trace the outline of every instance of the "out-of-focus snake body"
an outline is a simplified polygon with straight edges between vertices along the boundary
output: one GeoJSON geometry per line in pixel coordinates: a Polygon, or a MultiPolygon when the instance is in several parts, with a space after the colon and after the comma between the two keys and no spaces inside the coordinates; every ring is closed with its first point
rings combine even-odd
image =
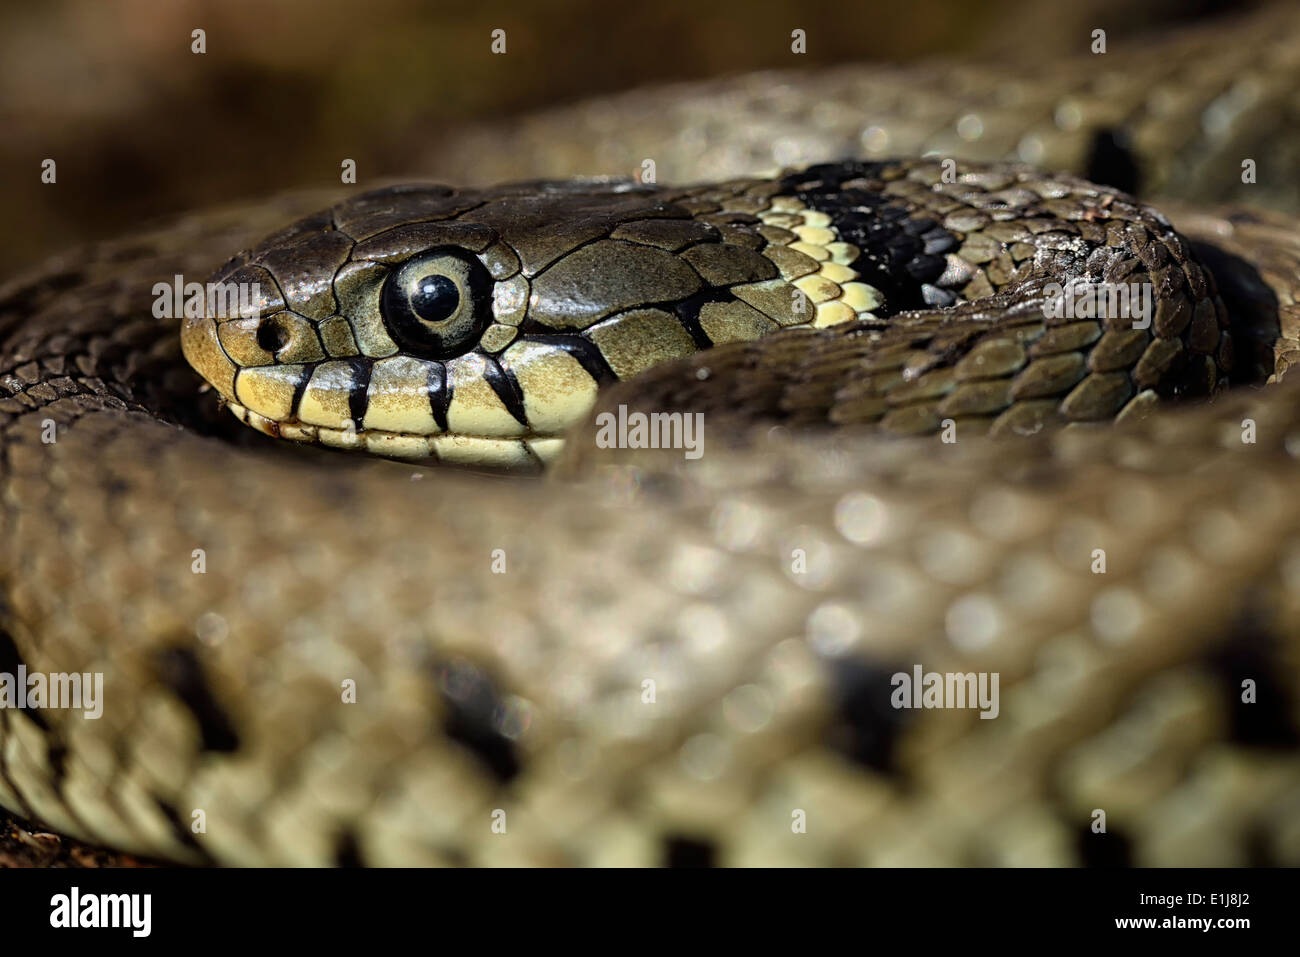
{"type": "MultiPolygon", "coordinates": [[[[0,672],[103,673],[103,711],[0,708],[0,804],[68,833],[181,861],[246,863],[717,864],[1192,864],[1300,862],[1300,529],[1297,385],[1261,383],[1291,359],[1299,243],[1293,222],[1277,213],[1179,213],[1180,226],[1120,192],[1022,166],[950,162],[927,160],[845,162],[679,190],[595,180],[472,189],[403,186],[330,202],[309,195],[207,214],[59,257],[0,292],[0,672]],[[703,413],[703,455],[602,447],[591,404],[606,410],[703,413]],[[1001,693],[993,721],[971,708],[895,709],[894,675],[922,672],[997,674],[1001,693]],[[153,319],[157,282],[214,277],[258,286],[257,314],[153,319]],[[1050,309],[1070,280],[1151,290],[1150,322],[1050,309]],[[427,460],[531,468],[559,459],[561,480],[430,467],[427,460]],[[218,408],[180,356],[184,355],[237,417],[288,443],[255,435],[218,408]],[[404,462],[335,454],[312,445],[366,449],[404,462]]],[[[862,107],[874,131],[857,145],[899,148],[928,74],[866,69],[832,98],[811,78],[823,119],[862,107]],[[852,98],[866,88],[899,93],[894,107],[852,98]]],[[[1148,171],[1149,143],[1127,146],[1126,112],[1094,123],[1077,100],[1043,82],[1066,134],[1088,130],[1148,171]]],[[[1205,135],[1252,113],[1231,72],[1161,109],[1217,102],[1205,135]]],[[[1197,33],[1127,63],[1211,57],[1197,33]]],[[[1057,163],[1053,135],[1032,125],[1012,140],[1057,163]]],[[[551,118],[558,136],[586,116],[610,115],[601,105],[551,118]]],[[[1262,29],[1257,19],[1221,43],[1236,56],[1262,29]]],[[[1177,167],[1147,177],[1170,191],[1185,181],[1177,167]]],[[[721,133],[693,125],[696,146],[721,133]]]]}

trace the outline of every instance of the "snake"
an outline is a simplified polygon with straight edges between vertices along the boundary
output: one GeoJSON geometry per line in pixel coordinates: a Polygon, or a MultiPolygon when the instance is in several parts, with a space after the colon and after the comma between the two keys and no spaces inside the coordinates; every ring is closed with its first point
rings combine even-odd
{"type": "Polygon", "coordinates": [[[0,673],[102,677],[101,707],[0,706],[0,805],[66,835],[180,864],[472,866],[1008,866],[1297,864],[1300,856],[1300,503],[1300,383],[1284,375],[1296,354],[1297,223],[1287,213],[1284,135],[1261,147],[1260,196],[1197,189],[1197,177],[1243,142],[1296,75],[1274,10],[1220,29],[1176,31],[1150,46],[1031,77],[996,68],[855,66],[638,92],[545,113],[529,125],[467,133],[463,145],[498,163],[545,129],[575,166],[556,171],[539,158],[511,185],[394,184],[363,192],[305,191],[195,213],[54,257],[0,287],[0,673]],[[667,119],[676,187],[595,174],[622,130],[634,158],[652,109],[667,119]],[[799,127],[781,141],[809,142],[855,117],[855,139],[771,173],[746,150],[773,130],[745,122],[749,107],[799,127]],[[918,687],[925,673],[996,680],[990,707],[928,706],[918,687]],[[951,101],[964,151],[915,142],[919,99],[951,101]],[[1063,304],[1066,290],[1123,288],[1133,314],[1063,304]],[[1174,197],[1158,208],[1094,180],[1120,169],[1126,187],[1174,197]],[[1090,69],[1105,115],[1094,116],[1079,91],[1090,69]],[[779,99],[740,104],[727,90],[763,88],[779,99]],[[896,694],[915,672],[917,696],[896,694]]]}

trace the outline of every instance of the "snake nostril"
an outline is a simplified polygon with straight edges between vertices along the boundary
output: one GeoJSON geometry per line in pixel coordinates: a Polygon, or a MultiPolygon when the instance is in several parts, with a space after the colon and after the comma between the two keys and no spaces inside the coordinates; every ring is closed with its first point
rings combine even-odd
{"type": "Polygon", "coordinates": [[[287,345],[290,337],[289,331],[280,323],[274,320],[270,320],[260,323],[256,333],[256,341],[260,348],[274,355],[287,345]]]}

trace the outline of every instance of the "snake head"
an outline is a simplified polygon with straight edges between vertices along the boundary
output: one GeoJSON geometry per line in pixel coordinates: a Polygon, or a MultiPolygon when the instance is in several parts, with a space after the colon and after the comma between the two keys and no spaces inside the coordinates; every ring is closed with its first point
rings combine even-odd
{"type": "MultiPolygon", "coordinates": [[[[181,338],[185,355],[241,420],[273,436],[396,457],[509,467],[534,466],[557,455],[566,429],[589,413],[600,385],[721,342],[755,338],[784,326],[813,324],[819,312],[783,277],[793,253],[780,260],[760,233],[762,220],[691,192],[670,193],[620,181],[515,184],[491,190],[456,190],[439,186],[395,187],[364,194],[294,224],[229,263],[210,281],[206,314],[187,319],[181,338]]],[[[857,313],[838,303],[839,320],[857,313]]],[[[744,198],[740,183],[726,195],[744,198]]]]}

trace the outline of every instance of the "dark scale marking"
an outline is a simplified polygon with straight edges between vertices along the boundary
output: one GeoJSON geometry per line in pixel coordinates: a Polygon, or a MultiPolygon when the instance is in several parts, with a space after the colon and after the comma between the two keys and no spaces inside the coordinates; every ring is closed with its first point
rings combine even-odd
{"type": "Polygon", "coordinates": [[[68,748],[61,735],[60,731],[56,729],[50,733],[47,743],[47,760],[51,774],[50,786],[59,799],[62,810],[84,831],[90,831],[81,816],[69,806],[64,790],[64,786],[67,776],[67,768],[68,748]]]}
{"type": "Polygon", "coordinates": [[[1126,835],[1109,827],[1105,833],[1093,833],[1091,818],[1079,828],[1076,835],[1076,846],[1082,866],[1090,868],[1125,868],[1131,866],[1131,842],[1126,835]]]}
{"type": "Polygon", "coordinates": [[[372,370],[371,362],[361,358],[347,359],[352,371],[352,384],[349,395],[349,414],[357,431],[361,431],[367,405],[367,392],[372,370]]]}
{"type": "Polygon", "coordinates": [[[910,712],[892,707],[891,698],[894,690],[891,678],[897,670],[880,668],[853,659],[837,659],[828,662],[837,706],[836,717],[828,730],[829,744],[863,766],[879,772],[890,773],[895,770],[893,763],[896,743],[900,732],[907,722],[910,712]]]}
{"type": "Polygon", "coordinates": [[[957,248],[959,244],[955,235],[936,225],[933,229],[919,236],[925,243],[923,251],[928,255],[940,255],[951,251],[957,248]]]}
{"type": "Polygon", "coordinates": [[[1126,193],[1135,194],[1139,191],[1141,180],[1140,171],[1127,133],[1121,129],[1102,128],[1094,131],[1085,166],[1085,178],[1094,183],[1107,186],[1126,193]]]}
{"type": "Polygon", "coordinates": [[[894,164],[882,161],[845,161],[817,164],[790,173],[781,180],[782,186],[794,188],[816,189],[829,192],[838,189],[840,184],[849,179],[863,178],[870,179],[882,179],[887,171],[893,168],[894,164]]]}
{"type": "MultiPolygon", "coordinates": [[[[24,663],[10,634],[0,627],[0,673],[13,675],[16,681],[18,667],[24,663]]],[[[27,819],[34,820],[38,817],[10,773],[5,759],[4,748],[0,748],[0,778],[17,798],[21,806],[19,810],[27,819]]],[[[37,709],[23,708],[18,710],[48,734],[51,728],[37,709]]],[[[65,757],[60,746],[55,770],[61,779],[65,757]]],[[[10,718],[8,714],[0,712],[0,727],[6,727],[9,722],[18,718],[10,718]]],[[[6,730],[5,735],[0,735],[0,739],[6,739],[13,732],[6,730]]],[[[50,754],[52,762],[57,760],[52,746],[50,754]]]]}
{"type": "MultiPolygon", "coordinates": [[[[13,639],[7,631],[0,629],[0,674],[13,675],[13,680],[17,681],[18,670],[25,665],[13,639]]],[[[35,723],[42,731],[49,732],[51,728],[39,710],[29,707],[22,707],[17,709],[35,723]]]]}
{"type": "Polygon", "coordinates": [[[729,288],[712,287],[704,289],[675,305],[665,304],[661,307],[673,312],[693,340],[698,349],[703,350],[711,348],[714,344],[700,323],[699,318],[704,304],[736,301],[736,297],[729,288]]]}
{"type": "Polygon", "coordinates": [[[448,866],[458,868],[466,868],[470,867],[471,863],[467,854],[463,849],[454,847],[445,847],[439,849],[440,854],[445,858],[448,866]]]}
{"type": "MultiPolygon", "coordinates": [[[[1300,747],[1300,735],[1291,716],[1300,712],[1300,703],[1292,701],[1289,687],[1278,677],[1287,673],[1283,647],[1266,625],[1254,620],[1242,620],[1212,660],[1220,680],[1230,722],[1230,734],[1233,741],[1246,746],[1272,748],[1289,751],[1300,747]],[[1242,682],[1247,679],[1255,681],[1255,703],[1244,703],[1242,682]]],[[[1252,607],[1267,607],[1262,594],[1252,607]]]]}
{"type": "Polygon", "coordinates": [[[126,481],[119,477],[113,477],[106,480],[103,485],[103,489],[106,496],[115,499],[124,495],[131,490],[132,486],[126,481]]]}
{"type": "Polygon", "coordinates": [[[507,375],[495,357],[484,354],[484,378],[509,412],[522,426],[528,426],[522,389],[513,375],[507,375]]]}
{"type": "Polygon", "coordinates": [[[337,835],[335,843],[334,860],[335,866],[341,868],[360,868],[365,867],[364,861],[356,835],[350,830],[345,830],[337,835]]]}
{"type": "Polygon", "coordinates": [[[522,337],[526,341],[552,345],[569,353],[599,385],[618,380],[597,345],[577,335],[552,334],[528,334],[522,337]]]}
{"type": "Polygon", "coordinates": [[[462,744],[484,764],[501,783],[508,783],[520,772],[520,763],[513,741],[501,733],[499,722],[505,706],[493,680],[481,669],[465,660],[441,665],[437,670],[437,685],[447,710],[444,718],[443,729],[448,737],[462,744]]]}
{"type": "Polygon", "coordinates": [[[198,843],[192,831],[176,808],[158,796],[153,795],[154,802],[160,812],[167,821],[176,840],[184,846],[199,853],[207,864],[216,864],[204,847],[198,843]]]}
{"type": "Polygon", "coordinates": [[[445,433],[448,429],[447,418],[452,392],[452,387],[446,374],[446,369],[442,362],[433,362],[430,368],[427,384],[427,389],[432,415],[439,428],[445,433]]]}
{"type": "Polygon", "coordinates": [[[157,657],[157,666],[160,678],[188,709],[198,725],[202,741],[202,750],[216,752],[233,752],[239,748],[239,737],[230,719],[214,697],[207,681],[201,661],[189,648],[173,647],[160,652],[157,657]]]}
{"type": "Polygon", "coordinates": [[[664,841],[664,866],[675,868],[706,868],[715,866],[716,851],[713,845],[695,838],[680,836],[669,836],[664,841]]]}
{"type": "Polygon", "coordinates": [[[889,163],[846,162],[815,166],[782,179],[783,193],[792,194],[810,209],[828,214],[841,241],[852,243],[861,253],[851,265],[864,282],[884,293],[884,306],[875,312],[884,318],[905,310],[948,305],[956,301],[958,296],[935,285],[947,266],[944,254],[956,246],[959,238],[943,229],[935,219],[923,213],[914,214],[900,201],[871,190],[841,185],[855,179],[880,180],[889,163]]]}
{"type": "Polygon", "coordinates": [[[1245,849],[1245,866],[1253,868],[1286,866],[1285,862],[1278,859],[1274,853],[1272,836],[1267,825],[1257,821],[1252,823],[1246,827],[1241,837],[1242,844],[1245,849]]]}
{"type": "Polygon", "coordinates": [[[915,237],[923,237],[928,234],[939,228],[937,221],[927,216],[917,219],[907,219],[902,224],[903,233],[915,237]]]}
{"type": "Polygon", "coordinates": [[[47,759],[53,778],[52,784],[56,793],[62,794],[62,784],[66,774],[67,747],[62,741],[51,738],[47,746],[47,759]]]}
{"type": "MultiPolygon", "coordinates": [[[[1264,385],[1275,370],[1274,344],[1280,336],[1279,318],[1281,311],[1276,291],[1260,276],[1257,266],[1209,241],[1190,240],[1189,244],[1200,262],[1214,276],[1219,295],[1232,319],[1227,331],[1232,341],[1232,361],[1229,371],[1235,384],[1264,385]]],[[[1261,221],[1253,214],[1242,211],[1231,216],[1231,222],[1244,224],[1261,221]]]]}

